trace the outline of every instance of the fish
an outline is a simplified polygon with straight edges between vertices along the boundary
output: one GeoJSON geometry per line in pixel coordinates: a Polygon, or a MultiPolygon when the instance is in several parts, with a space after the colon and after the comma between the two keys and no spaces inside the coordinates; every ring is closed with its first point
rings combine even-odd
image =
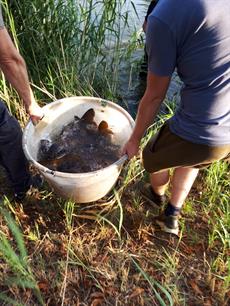
{"type": "Polygon", "coordinates": [[[49,159],[47,160],[42,161],[42,164],[50,169],[56,171],[67,172],[74,170],[72,169],[77,167],[76,166],[84,171],[88,171],[89,170],[83,159],[81,158],[76,154],[66,154],[66,155],[60,158],[49,159]]]}
{"type": "Polygon", "coordinates": [[[84,121],[89,124],[90,123],[94,123],[95,113],[95,112],[93,108],[89,108],[91,109],[87,110],[81,118],[81,121],[84,121]]]}
{"type": "Polygon", "coordinates": [[[40,142],[39,152],[39,156],[46,156],[49,151],[51,146],[52,146],[52,144],[51,140],[47,139],[41,139],[40,142]]]}
{"type": "Polygon", "coordinates": [[[65,125],[60,133],[53,138],[53,141],[48,141],[45,139],[40,140],[40,146],[38,154],[38,161],[51,170],[70,173],[81,173],[95,171],[103,168],[113,163],[120,158],[120,146],[113,143],[113,132],[109,127],[108,123],[104,120],[101,121],[98,126],[94,120],[95,118],[95,110],[91,108],[85,112],[81,118],[75,115],[73,119],[69,124],[65,125]]]}
{"type": "Polygon", "coordinates": [[[112,130],[108,128],[110,127],[109,126],[107,122],[103,120],[102,120],[99,125],[98,128],[98,129],[100,133],[105,135],[112,134],[113,134],[112,130]]]}

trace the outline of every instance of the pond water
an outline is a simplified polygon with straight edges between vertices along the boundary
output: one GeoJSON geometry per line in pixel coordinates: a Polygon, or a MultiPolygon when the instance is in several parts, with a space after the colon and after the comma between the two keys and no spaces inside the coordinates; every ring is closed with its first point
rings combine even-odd
{"type": "Polygon", "coordinates": [[[138,30],[142,28],[142,26],[147,10],[150,3],[150,1],[146,0],[128,0],[125,5],[124,10],[128,10],[129,12],[129,23],[131,26],[130,30],[138,30]],[[135,6],[135,10],[134,8],[135,6]]]}
{"type": "MultiPolygon", "coordinates": [[[[132,52],[131,58],[127,59],[121,61],[119,68],[118,75],[118,83],[117,88],[120,99],[119,103],[135,118],[139,102],[144,93],[146,85],[145,79],[139,77],[140,68],[144,58],[144,51],[142,47],[132,52]]],[[[123,8],[122,13],[128,12],[128,21],[129,27],[122,28],[122,39],[121,48],[126,48],[131,37],[134,32],[138,33],[139,37],[142,37],[143,41],[145,39],[145,35],[142,30],[142,25],[149,5],[151,0],[126,0],[123,8]]],[[[178,100],[181,84],[176,74],[174,74],[167,94],[167,98],[171,100],[178,100]]],[[[110,38],[107,43],[108,47],[108,50],[113,48],[113,39],[110,38]]],[[[95,0],[96,10],[99,11],[102,4],[96,0],[95,0]]]]}
{"type": "MultiPolygon", "coordinates": [[[[121,97],[123,106],[127,109],[132,116],[135,117],[137,110],[139,102],[145,91],[146,83],[145,79],[139,77],[140,67],[144,60],[144,49],[139,49],[134,51],[130,60],[128,61],[123,61],[120,66],[119,75],[119,81],[118,90],[121,97]]],[[[129,16],[129,24],[131,25],[129,31],[141,30],[142,26],[150,1],[142,0],[134,0],[132,1],[127,1],[125,9],[128,9],[130,13],[129,16]],[[135,6],[135,10],[133,8],[132,2],[135,6]],[[138,17],[135,12],[136,11],[138,13],[138,17]]],[[[180,98],[180,90],[182,85],[176,73],[174,73],[168,90],[166,99],[175,101],[175,103],[178,103],[180,98]]],[[[130,32],[124,32],[123,41],[127,40],[130,32]]],[[[142,34],[144,38],[145,37],[143,32],[142,34]]]]}

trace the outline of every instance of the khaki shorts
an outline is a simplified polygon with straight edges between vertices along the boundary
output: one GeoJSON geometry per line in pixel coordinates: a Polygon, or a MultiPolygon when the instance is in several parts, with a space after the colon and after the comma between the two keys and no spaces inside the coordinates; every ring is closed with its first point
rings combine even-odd
{"type": "Polygon", "coordinates": [[[212,163],[219,160],[228,160],[230,163],[230,144],[222,146],[214,147],[201,144],[197,144],[187,141],[172,133],[169,128],[168,123],[165,123],[157,134],[153,137],[149,141],[143,151],[142,158],[143,156],[143,164],[146,171],[150,173],[157,172],[172,168],[183,167],[203,168],[208,166],[212,163]]]}

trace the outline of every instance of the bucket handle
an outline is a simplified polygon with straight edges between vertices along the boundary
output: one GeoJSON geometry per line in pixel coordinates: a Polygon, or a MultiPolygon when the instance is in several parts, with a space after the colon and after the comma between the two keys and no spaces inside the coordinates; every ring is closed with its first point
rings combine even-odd
{"type": "Polygon", "coordinates": [[[122,156],[116,163],[119,167],[120,166],[128,159],[128,155],[126,154],[122,156]]]}

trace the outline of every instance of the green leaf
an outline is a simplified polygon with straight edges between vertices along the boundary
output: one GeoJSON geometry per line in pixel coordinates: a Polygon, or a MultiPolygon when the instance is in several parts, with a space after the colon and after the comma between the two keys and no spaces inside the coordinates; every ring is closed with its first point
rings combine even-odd
{"type": "Polygon", "coordinates": [[[19,252],[20,252],[20,259],[23,265],[25,265],[27,256],[27,253],[24,242],[23,237],[19,228],[16,224],[11,215],[6,210],[2,209],[1,208],[1,213],[3,214],[5,219],[7,222],[7,224],[13,235],[17,244],[19,252]]]}
{"type": "Polygon", "coordinates": [[[159,294],[154,286],[157,286],[166,296],[167,297],[170,304],[169,305],[172,306],[173,306],[173,301],[171,296],[167,290],[160,284],[156,281],[149,277],[146,273],[131,256],[131,258],[133,262],[137,268],[139,270],[146,280],[150,285],[156,296],[161,306],[168,306],[163,300],[160,294],[159,294]]]}

